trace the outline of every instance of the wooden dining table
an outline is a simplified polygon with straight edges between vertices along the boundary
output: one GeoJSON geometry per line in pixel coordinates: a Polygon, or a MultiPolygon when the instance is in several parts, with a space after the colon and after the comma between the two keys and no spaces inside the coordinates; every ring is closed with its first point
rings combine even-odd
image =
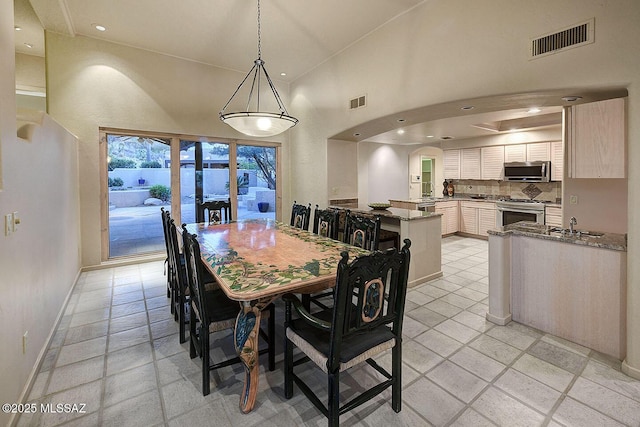
{"type": "Polygon", "coordinates": [[[258,389],[259,368],[258,361],[258,341],[261,313],[264,308],[285,293],[314,293],[334,286],[337,268],[343,251],[347,251],[350,257],[368,254],[368,251],[272,220],[252,219],[219,224],[197,223],[185,225],[188,232],[197,236],[204,264],[218,282],[221,288],[229,298],[240,303],[240,310],[235,324],[234,335],[235,348],[245,369],[244,387],[240,399],[240,410],[246,414],[253,409],[258,389]]]}

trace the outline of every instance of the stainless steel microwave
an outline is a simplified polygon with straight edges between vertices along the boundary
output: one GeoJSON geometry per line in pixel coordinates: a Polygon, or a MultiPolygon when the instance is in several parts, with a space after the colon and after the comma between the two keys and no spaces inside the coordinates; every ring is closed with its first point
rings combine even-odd
{"type": "Polygon", "coordinates": [[[531,162],[508,162],[504,164],[504,180],[507,181],[532,182],[549,182],[551,175],[551,161],[533,161],[531,162]]]}

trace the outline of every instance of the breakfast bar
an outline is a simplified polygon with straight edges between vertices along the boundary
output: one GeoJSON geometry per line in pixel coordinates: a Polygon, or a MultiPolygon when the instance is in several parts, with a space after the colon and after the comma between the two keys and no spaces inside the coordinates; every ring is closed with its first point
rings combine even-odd
{"type": "Polygon", "coordinates": [[[489,232],[489,310],[486,316],[487,320],[502,325],[512,320],[533,327],[622,360],[626,355],[626,285],[627,247],[625,235],[590,231],[565,230],[531,222],[518,222],[489,232]]]}
{"type": "MultiPolygon", "coordinates": [[[[441,214],[437,213],[398,208],[372,209],[367,205],[360,205],[348,209],[352,212],[380,216],[382,229],[399,233],[401,242],[408,238],[412,241],[411,252],[413,262],[410,264],[408,286],[412,287],[442,276],[441,261],[441,214]]],[[[331,206],[336,209],[347,209],[340,206],[331,206]]]]}

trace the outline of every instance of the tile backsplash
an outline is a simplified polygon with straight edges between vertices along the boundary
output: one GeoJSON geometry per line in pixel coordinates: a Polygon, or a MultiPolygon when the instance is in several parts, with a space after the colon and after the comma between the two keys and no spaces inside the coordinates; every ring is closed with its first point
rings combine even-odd
{"type": "Polygon", "coordinates": [[[472,180],[453,180],[456,195],[484,195],[497,197],[506,197],[522,199],[533,199],[541,201],[554,202],[561,202],[562,192],[562,182],[536,183],[525,183],[502,181],[472,180]]]}

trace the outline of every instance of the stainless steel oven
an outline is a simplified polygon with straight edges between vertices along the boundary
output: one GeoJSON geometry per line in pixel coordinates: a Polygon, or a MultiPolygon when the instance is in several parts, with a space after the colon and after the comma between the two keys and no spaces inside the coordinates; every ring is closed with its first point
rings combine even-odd
{"type": "Polygon", "coordinates": [[[515,223],[521,221],[529,221],[544,224],[545,220],[545,203],[529,200],[520,200],[508,199],[506,200],[500,200],[496,202],[496,208],[498,212],[496,225],[499,227],[515,223]]]}

